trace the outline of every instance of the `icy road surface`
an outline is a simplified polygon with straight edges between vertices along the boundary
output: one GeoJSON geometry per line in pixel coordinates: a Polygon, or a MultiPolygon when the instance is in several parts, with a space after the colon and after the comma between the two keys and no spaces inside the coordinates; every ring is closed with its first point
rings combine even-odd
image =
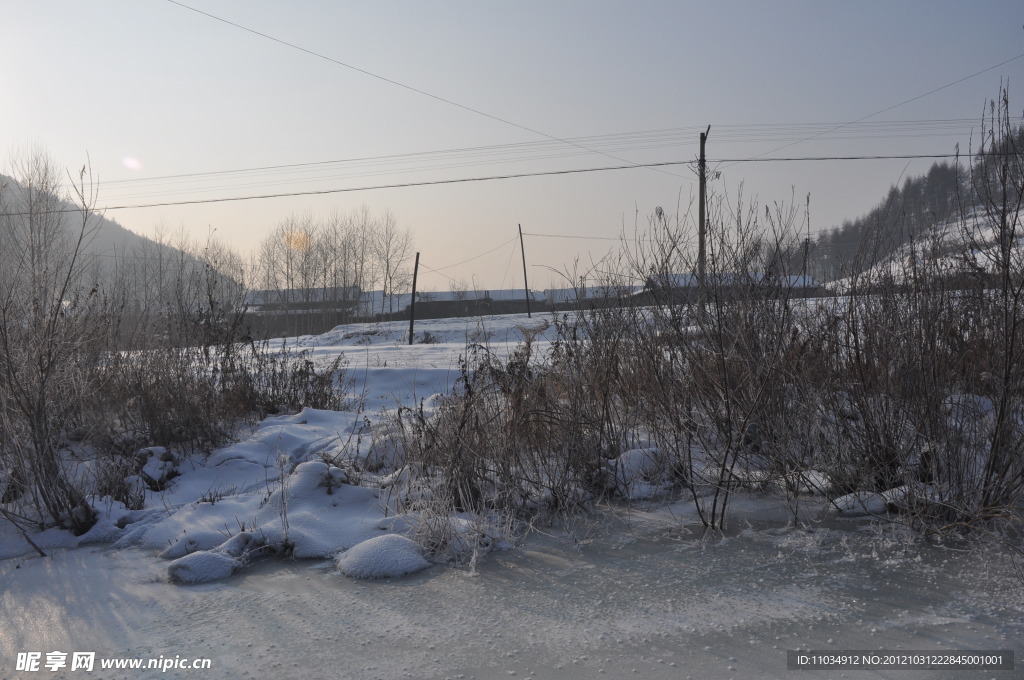
{"type": "MultiPolygon", "coordinates": [[[[146,552],[93,547],[0,561],[0,677],[97,678],[201,677],[222,678],[596,678],[777,678],[795,674],[785,669],[787,649],[1016,649],[1018,671],[922,671],[929,680],[1020,677],[1024,622],[1022,584],[1003,557],[981,564],[978,555],[935,546],[909,546],[898,540],[867,535],[862,523],[846,522],[813,534],[800,530],[748,529],[730,538],[704,541],[673,528],[663,515],[634,518],[632,532],[622,526],[576,527],[580,543],[536,535],[520,550],[491,553],[476,571],[438,567],[394,581],[357,581],[341,575],[330,561],[268,561],[221,583],[191,587],[167,584],[163,565],[146,552]],[[98,657],[211,658],[211,671],[119,671],[14,673],[17,652],[96,651],[98,657]]],[[[844,672],[800,671],[798,677],[908,678],[907,671],[844,672]]]]}

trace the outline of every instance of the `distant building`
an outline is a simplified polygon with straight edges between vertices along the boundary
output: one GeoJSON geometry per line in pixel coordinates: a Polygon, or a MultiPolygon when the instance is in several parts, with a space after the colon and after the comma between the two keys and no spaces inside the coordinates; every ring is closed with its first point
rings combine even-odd
{"type": "MultiPolygon", "coordinates": [[[[759,272],[743,273],[717,272],[705,274],[706,285],[710,286],[731,287],[750,286],[808,290],[820,288],[820,284],[811,276],[797,275],[772,276],[759,272]]],[[[698,274],[693,273],[651,275],[647,280],[646,290],[666,290],[696,288],[699,284],[698,274]]]]}
{"type": "Polygon", "coordinates": [[[270,313],[283,311],[296,312],[335,311],[352,311],[359,301],[361,294],[358,286],[298,289],[265,289],[248,291],[244,299],[244,303],[250,312],[261,313],[270,313]]]}
{"type": "MultiPolygon", "coordinates": [[[[758,272],[744,273],[722,272],[706,273],[705,282],[709,295],[737,299],[749,297],[786,297],[798,298],[815,297],[821,292],[821,286],[811,276],[795,275],[773,276],[758,272]]],[[[648,279],[644,291],[655,303],[686,300],[694,301],[698,298],[701,289],[698,275],[693,273],[651,275],[648,279]]]]}
{"type": "Polygon", "coordinates": [[[630,297],[642,291],[645,287],[632,285],[594,285],[590,286],[582,285],[580,287],[570,288],[544,289],[543,293],[546,301],[549,305],[554,305],[589,300],[612,300],[630,297]]]}
{"type": "MultiPolygon", "coordinates": [[[[496,290],[437,291],[425,291],[417,292],[417,306],[422,302],[497,301],[525,301],[526,289],[500,289],[496,290]]],[[[530,291],[530,301],[539,303],[544,301],[537,291],[530,291]]],[[[411,303],[408,295],[402,296],[403,304],[400,308],[396,304],[396,310],[405,308],[411,303]]]]}

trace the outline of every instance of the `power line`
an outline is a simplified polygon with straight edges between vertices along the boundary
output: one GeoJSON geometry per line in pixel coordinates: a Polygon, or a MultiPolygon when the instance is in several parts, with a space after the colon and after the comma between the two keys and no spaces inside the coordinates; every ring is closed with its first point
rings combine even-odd
{"type": "Polygon", "coordinates": [[[776,148],[759,155],[764,156],[836,131],[845,127],[853,125],[882,114],[904,105],[920,99],[963,82],[970,79],[1022,58],[1024,57],[1023,53],[1004,61],[929,91],[849,122],[837,126],[825,132],[819,133],[797,141],[776,148]]]}
{"type": "MultiPolygon", "coordinates": [[[[562,144],[546,140],[529,142],[341,159],[150,177],[132,178],[104,182],[105,192],[112,202],[170,200],[183,194],[214,196],[231,191],[258,191],[263,187],[271,186],[280,191],[289,185],[307,185],[354,178],[363,178],[483,165],[518,163],[555,158],[566,158],[585,153],[578,150],[566,150],[562,144]]],[[[840,135],[831,134],[830,139],[898,138],[947,136],[947,131],[963,132],[972,119],[884,121],[855,124],[840,135]]],[[[618,151],[649,149],[665,149],[689,146],[694,128],[671,128],[574,138],[590,147],[598,146],[618,151]]],[[[755,124],[720,125],[716,145],[793,138],[794,134],[804,135],[809,129],[825,132],[835,126],[830,123],[755,124]]]]}
{"type": "Polygon", "coordinates": [[[176,0],[166,0],[170,3],[258,36],[348,69],[458,108],[548,139],[571,145],[622,162],[629,162],[624,159],[614,155],[588,148],[579,144],[535,129],[457,102],[449,99],[352,65],[298,45],[228,20],[190,6],[176,0]]]}
{"type": "MultiPolygon", "coordinates": [[[[428,167],[390,170],[386,171],[368,173],[364,172],[333,174],[325,177],[303,178],[286,180],[272,179],[256,182],[244,182],[235,184],[211,185],[189,189],[178,189],[160,190],[142,193],[128,194],[118,200],[142,199],[149,197],[155,197],[178,194],[184,192],[221,192],[232,189],[251,189],[268,186],[280,187],[284,185],[307,184],[313,181],[322,182],[351,178],[365,178],[379,176],[389,176],[408,173],[479,165],[479,163],[455,163],[428,167]]],[[[537,159],[523,158],[515,158],[494,162],[505,164],[537,159]]],[[[579,154],[581,152],[565,152],[557,156],[566,157],[579,154]]],[[[626,167],[643,167],[643,164],[634,164],[626,167]]]]}
{"type": "MultiPolygon", "coordinates": [[[[387,164],[424,160],[439,156],[484,157],[481,162],[489,162],[488,156],[504,156],[524,151],[543,153],[545,148],[553,146],[553,142],[548,140],[468,147],[462,147],[405,153],[271,165],[146,177],[135,177],[105,182],[106,186],[133,185],[164,181],[284,171],[308,170],[337,165],[387,164]]],[[[916,136],[954,136],[975,123],[975,119],[923,119],[919,120],[883,121],[862,124],[849,132],[858,134],[843,139],[886,138],[916,136]]],[[[690,143],[693,132],[702,130],[702,126],[623,132],[567,139],[589,146],[601,144],[614,145],[619,151],[629,151],[660,148],[675,142],[681,145],[690,143]]],[[[822,135],[838,128],[835,123],[791,123],[775,124],[746,123],[742,124],[725,124],[716,126],[716,144],[743,142],[747,143],[805,135],[805,131],[820,130],[822,135]]],[[[515,160],[534,160],[545,156],[521,157],[515,160]]],[[[856,124],[844,124],[848,127],[856,124]]]]}
{"type": "Polygon", "coordinates": [[[972,74],[961,78],[957,80],[901,102],[863,117],[853,122],[856,123],[881,114],[948,88],[1012,62],[1024,57],[1023,53],[972,74]]]}
{"type": "MultiPolygon", "coordinates": [[[[535,177],[554,176],[609,171],[638,169],[693,164],[693,160],[686,160],[560,170],[422,181],[368,186],[242,196],[159,202],[128,205],[105,206],[93,212],[127,209],[136,209],[231,202],[317,195],[324,195],[390,189],[445,185],[535,177]]],[[[715,164],[749,162],[794,162],[927,159],[959,159],[960,154],[913,154],[846,156],[817,156],[776,158],[710,159],[706,162],[715,164]]],[[[79,209],[70,209],[42,211],[47,214],[80,212],[79,209]]],[[[1012,152],[995,152],[987,155],[1012,155],[1012,152]]],[[[30,213],[8,213],[8,216],[22,216],[30,213]]]]}
{"type": "MultiPolygon", "coordinates": [[[[502,279],[499,285],[498,290],[503,289],[505,281],[507,278],[508,273],[511,263],[516,251],[514,246],[510,251],[510,253],[502,279]]],[[[523,288],[526,289],[525,283],[523,288]]]]}
{"type": "MultiPolygon", "coordinates": [[[[693,161],[669,161],[665,162],[564,170],[447,179],[330,189],[242,196],[145,203],[139,204],[106,206],[92,211],[97,212],[116,210],[207,204],[317,195],[323,195],[389,189],[456,184],[533,177],[588,173],[593,172],[689,164],[693,161]]],[[[77,207],[58,210],[42,211],[38,214],[70,213],[81,212],[77,207]]],[[[7,213],[8,216],[21,216],[31,214],[27,212],[7,213]]]]}
{"type": "Polygon", "coordinates": [[[525,236],[572,239],[591,240],[621,241],[621,239],[616,237],[586,236],[580,235],[558,234],[549,234],[539,233],[523,232],[525,236]]]}
{"type": "Polygon", "coordinates": [[[363,191],[465,183],[533,177],[562,175],[604,171],[659,167],[688,164],[692,161],[671,161],[664,162],[565,170],[535,172],[423,181],[333,189],[292,192],[235,197],[225,197],[179,201],[172,201],[132,205],[110,206],[105,210],[161,207],[181,205],[203,204],[313,195],[322,195],[363,191]]]}
{"type": "MultiPolygon", "coordinates": [[[[555,234],[531,232],[523,232],[524,236],[528,236],[548,238],[576,239],[583,240],[598,240],[636,243],[634,242],[653,243],[658,239],[634,237],[616,237],[594,236],[563,234],[555,234]]],[[[532,265],[535,266],[544,266],[542,265],[532,265]]]]}
{"type": "Polygon", "coordinates": [[[489,254],[503,248],[517,239],[514,236],[513,238],[489,250],[474,256],[452,264],[441,267],[438,269],[449,269],[464,264],[489,254]]]}
{"type": "MultiPolygon", "coordinates": [[[[758,162],[789,162],[812,161],[837,161],[860,160],[895,160],[918,159],[946,159],[963,157],[963,154],[953,153],[943,154],[898,154],[876,155],[842,156],[815,156],[793,157],[771,157],[767,158],[756,156],[748,158],[732,159],[727,158],[721,159],[708,159],[707,163],[735,163],[758,162]]],[[[987,154],[990,155],[1016,155],[1009,152],[1003,153],[987,154]]]]}
{"type": "Polygon", "coordinates": [[[460,282],[438,270],[431,267],[425,264],[421,260],[420,267],[424,268],[430,271],[443,277],[452,283],[456,285],[461,285],[460,282]]]}

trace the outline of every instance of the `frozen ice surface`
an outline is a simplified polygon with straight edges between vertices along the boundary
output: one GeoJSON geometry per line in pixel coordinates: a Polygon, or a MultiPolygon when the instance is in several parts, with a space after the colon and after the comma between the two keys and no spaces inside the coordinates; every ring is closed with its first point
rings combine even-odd
{"type": "MultiPolygon", "coordinates": [[[[792,677],[786,670],[787,649],[1016,649],[1019,659],[1024,635],[1024,594],[1005,555],[983,561],[969,553],[866,534],[848,519],[817,531],[752,529],[724,538],[688,534],[655,512],[636,530],[620,525],[577,527],[579,536],[603,536],[589,542],[535,535],[519,550],[492,553],[476,570],[433,568],[395,580],[359,580],[342,577],[328,561],[263,560],[219,583],[178,587],[167,582],[163,567],[149,552],[89,547],[0,562],[0,618],[19,623],[0,628],[0,678],[35,678],[38,674],[12,672],[17,651],[96,650],[98,657],[208,656],[215,665],[210,676],[227,679],[325,677],[353,679],[526,677],[574,680],[637,677],[659,680],[792,677]]],[[[91,675],[106,678],[196,677],[186,673],[130,672],[91,675]]],[[[1003,676],[928,670],[929,680],[1003,676]]],[[[865,678],[902,677],[894,672],[858,673],[865,678]]],[[[47,677],[75,680],[76,673],[46,673],[47,677]]],[[[808,678],[842,676],[805,672],[808,678]]]]}

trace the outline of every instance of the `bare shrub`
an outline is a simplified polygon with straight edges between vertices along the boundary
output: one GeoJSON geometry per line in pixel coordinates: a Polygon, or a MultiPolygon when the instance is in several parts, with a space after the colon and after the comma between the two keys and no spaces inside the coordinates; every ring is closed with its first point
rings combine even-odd
{"type": "Polygon", "coordinates": [[[75,184],[78,208],[74,219],[66,218],[66,206],[61,189],[62,180],[53,163],[38,151],[16,161],[17,183],[0,187],[0,237],[4,244],[0,259],[0,420],[0,460],[8,482],[6,496],[32,509],[38,521],[51,521],[80,534],[94,523],[94,514],[67,470],[61,454],[65,434],[82,421],[82,405],[94,397],[93,368],[107,329],[102,322],[103,304],[83,251],[96,226],[91,212],[95,194],[85,166],[75,184]]]}
{"type": "Polygon", "coordinates": [[[139,448],[156,444],[203,451],[228,441],[238,420],[259,418],[283,409],[348,407],[343,356],[316,367],[309,353],[245,338],[244,272],[240,259],[212,238],[201,245],[179,236],[174,250],[158,244],[101,263],[86,252],[99,220],[91,211],[96,192],[84,167],[76,183],[77,208],[72,210],[61,191],[62,181],[51,162],[37,152],[18,162],[18,180],[0,188],[0,371],[0,509],[5,518],[23,528],[57,525],[83,534],[95,521],[88,495],[108,496],[135,508],[141,503],[140,490],[124,482],[141,468],[139,448]]]}
{"type": "Polygon", "coordinates": [[[485,514],[497,511],[511,517],[527,517],[585,506],[594,492],[599,490],[602,458],[600,454],[599,413],[587,412],[559,380],[560,375],[541,370],[531,335],[503,362],[482,345],[471,346],[464,360],[457,391],[442,400],[430,416],[422,409],[400,411],[399,423],[404,434],[404,466],[418,474],[432,476],[441,484],[440,497],[450,499],[452,511],[485,514]]]}

